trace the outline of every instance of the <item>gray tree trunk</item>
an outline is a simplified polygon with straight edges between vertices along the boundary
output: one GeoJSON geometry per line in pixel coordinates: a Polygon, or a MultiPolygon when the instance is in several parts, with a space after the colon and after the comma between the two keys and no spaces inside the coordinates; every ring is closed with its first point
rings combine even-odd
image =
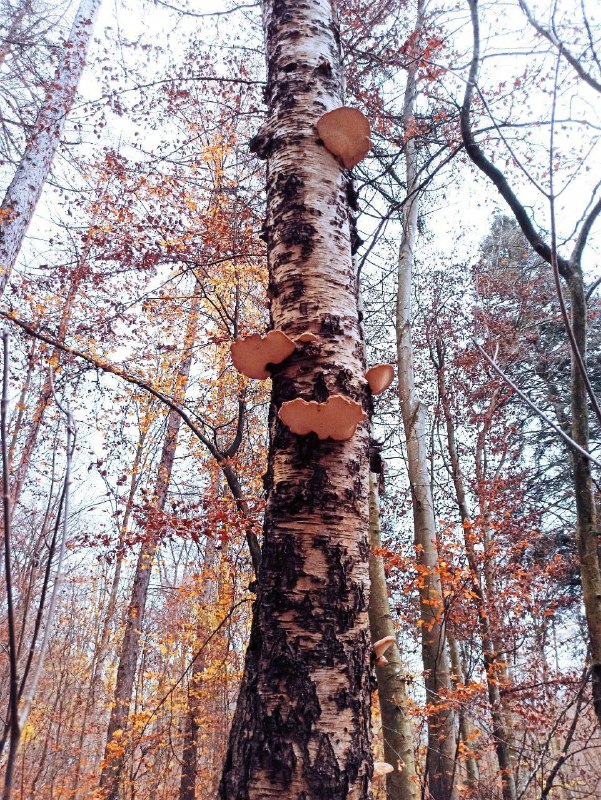
{"type": "MultiPolygon", "coordinates": [[[[408,700],[406,691],[404,670],[399,647],[396,643],[386,651],[387,665],[376,667],[384,746],[384,759],[396,769],[386,776],[386,788],[388,800],[418,800],[421,791],[415,768],[414,747],[411,722],[408,713],[408,700]]],[[[378,476],[370,471],[370,521],[369,525],[371,550],[369,564],[370,592],[369,616],[371,636],[374,642],[389,636],[396,636],[389,603],[383,560],[382,556],[376,555],[374,549],[381,548],[380,515],[378,492],[378,476]]]]}
{"type": "MultiPolygon", "coordinates": [[[[411,490],[415,541],[418,564],[423,570],[423,581],[420,592],[422,651],[427,701],[431,708],[428,718],[428,745],[426,763],[427,782],[433,800],[449,800],[453,797],[456,746],[454,718],[443,697],[451,689],[449,664],[445,638],[444,606],[438,559],[434,511],[430,485],[426,427],[426,409],[416,393],[411,328],[411,299],[414,252],[417,230],[419,192],[417,173],[417,157],[413,138],[409,137],[405,144],[405,158],[408,200],[404,206],[402,218],[403,231],[399,254],[396,326],[399,394],[407,452],[408,474],[411,490]]],[[[417,58],[408,67],[402,125],[407,130],[413,116],[416,91],[417,58]]],[[[418,31],[423,13],[423,3],[418,3],[418,31]]]]}

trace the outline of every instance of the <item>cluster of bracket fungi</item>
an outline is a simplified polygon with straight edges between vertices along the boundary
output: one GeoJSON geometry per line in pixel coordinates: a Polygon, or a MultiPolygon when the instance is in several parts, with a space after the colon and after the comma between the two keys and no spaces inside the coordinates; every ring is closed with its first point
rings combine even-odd
{"type": "MultiPolygon", "coordinates": [[[[354,436],[357,425],[367,417],[360,404],[340,395],[331,395],[325,402],[309,401],[298,398],[282,403],[278,415],[281,421],[296,435],[316,434],[320,440],[331,439],[344,442],[354,436]]],[[[318,342],[320,337],[310,331],[306,331],[293,340],[282,331],[275,329],[263,335],[257,333],[236,339],[231,346],[232,361],[238,371],[252,379],[264,380],[270,377],[269,366],[281,364],[301,345],[318,342]]],[[[345,169],[351,169],[366,156],[371,146],[369,121],[359,109],[340,107],[323,115],[317,122],[316,127],[320,139],[327,150],[340,160],[345,169]]],[[[366,371],[365,377],[373,395],[381,393],[391,385],[394,377],[393,367],[389,364],[378,364],[366,371]]],[[[384,667],[388,662],[383,653],[396,641],[394,636],[387,636],[373,644],[372,652],[375,667],[384,667]]],[[[383,777],[394,769],[391,764],[377,761],[374,765],[374,777],[383,777]]]]}
{"type": "MultiPolygon", "coordinates": [[[[306,435],[313,432],[322,440],[329,438],[338,441],[348,440],[354,435],[358,424],[364,420],[366,416],[360,404],[340,395],[332,395],[325,402],[307,401],[300,398],[282,403],[278,415],[280,419],[295,435],[306,435]]],[[[340,160],[346,169],[351,169],[366,156],[371,146],[369,121],[360,110],[344,106],[323,114],[316,124],[317,132],[326,149],[340,160]]],[[[267,366],[280,364],[294,352],[298,345],[317,342],[320,338],[309,330],[293,340],[280,330],[273,330],[263,335],[255,334],[235,340],[231,346],[232,361],[237,370],[250,378],[264,380],[271,376],[267,366]]],[[[386,390],[392,382],[394,375],[393,367],[388,364],[379,364],[370,368],[364,375],[373,395],[386,390]]]]}

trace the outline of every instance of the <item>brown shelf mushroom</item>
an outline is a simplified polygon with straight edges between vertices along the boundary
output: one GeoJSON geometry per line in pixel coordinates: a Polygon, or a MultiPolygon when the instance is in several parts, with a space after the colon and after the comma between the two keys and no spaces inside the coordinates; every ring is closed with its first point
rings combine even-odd
{"type": "Polygon", "coordinates": [[[315,334],[309,331],[306,331],[296,338],[296,342],[306,343],[310,343],[318,341],[319,337],[315,334]]]}
{"type": "Polygon", "coordinates": [[[278,414],[283,423],[294,433],[298,435],[305,435],[312,432],[316,433],[319,439],[324,440],[330,438],[337,441],[344,441],[350,439],[355,433],[357,425],[367,418],[360,404],[354,401],[338,395],[331,395],[324,404],[313,401],[308,402],[300,398],[283,403],[278,414]]]}
{"type": "Polygon", "coordinates": [[[391,384],[394,378],[394,368],[389,364],[380,364],[372,366],[366,373],[365,376],[371,391],[375,395],[384,392],[391,384]]]}
{"type": "Polygon", "coordinates": [[[273,330],[264,335],[255,334],[235,340],[231,345],[231,354],[234,365],[238,371],[250,378],[265,380],[271,375],[266,368],[268,364],[279,364],[292,354],[296,348],[295,344],[286,334],[278,330],[273,330]]]}
{"type": "Polygon", "coordinates": [[[386,762],[374,762],[374,770],[373,772],[374,778],[384,777],[385,775],[394,771],[394,766],[386,762]]]}
{"type": "Polygon", "coordinates": [[[384,653],[394,644],[396,640],[394,636],[391,635],[377,641],[373,644],[372,648],[374,652],[376,659],[376,664],[379,659],[384,657],[384,653]]]}
{"type": "Polygon", "coordinates": [[[367,154],[371,146],[370,135],[370,126],[367,118],[359,109],[343,106],[332,111],[325,113],[317,122],[317,131],[327,150],[336,156],[340,158],[345,168],[350,169],[360,162],[367,154]]]}

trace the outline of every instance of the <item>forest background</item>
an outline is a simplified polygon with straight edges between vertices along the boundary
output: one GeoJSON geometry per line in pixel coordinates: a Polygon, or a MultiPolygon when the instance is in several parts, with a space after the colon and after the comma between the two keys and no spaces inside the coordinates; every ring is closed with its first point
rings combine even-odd
{"type": "MultiPolygon", "coordinates": [[[[268,328],[269,294],[265,244],[265,167],[251,143],[264,117],[265,60],[260,5],[252,3],[2,0],[0,12],[0,130],[3,262],[12,264],[3,281],[5,421],[2,434],[6,480],[0,678],[3,765],[19,798],[215,798],[243,668],[260,550],[268,437],[269,382],[249,381],[232,367],[229,347],[233,339],[268,328]],[[20,169],[29,189],[38,181],[42,197],[31,197],[28,233],[15,250],[10,193],[20,169]]],[[[370,527],[373,570],[384,567],[395,648],[371,685],[375,759],[392,763],[396,772],[374,782],[375,797],[403,798],[595,798],[601,790],[600,737],[592,696],[598,658],[599,596],[584,607],[582,508],[575,441],[598,459],[598,247],[600,106],[599,13],[592,3],[492,3],[342,0],[338,5],[347,105],[361,108],[372,125],[372,151],[353,171],[354,259],[359,272],[368,364],[393,363],[401,378],[373,402],[370,527]],[[411,472],[411,425],[399,402],[415,396],[423,419],[421,468],[426,470],[433,527],[421,541],[412,503],[421,485],[411,472]],[[586,442],[575,403],[575,336],[578,316],[587,321],[586,442]],[[446,788],[433,779],[432,759],[442,730],[453,778],[446,788]],[[579,304],[567,266],[581,272],[586,305],[579,304]],[[388,690],[394,698],[395,721],[377,703],[388,690]],[[474,155],[469,125],[492,170],[474,155]],[[441,657],[426,664],[433,634],[441,657]],[[480,21],[480,53],[473,46],[480,21]]]]}

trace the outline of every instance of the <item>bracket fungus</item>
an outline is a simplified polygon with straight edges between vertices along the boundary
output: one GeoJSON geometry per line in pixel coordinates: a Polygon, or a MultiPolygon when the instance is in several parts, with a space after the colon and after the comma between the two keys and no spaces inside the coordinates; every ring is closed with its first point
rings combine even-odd
{"type": "Polygon", "coordinates": [[[264,335],[255,334],[235,340],[231,345],[231,354],[234,365],[238,371],[250,378],[264,380],[271,376],[267,369],[267,364],[279,364],[292,354],[296,348],[295,344],[286,334],[278,330],[273,330],[264,335]]]}
{"type": "Polygon", "coordinates": [[[389,773],[394,772],[394,766],[386,762],[378,762],[380,761],[374,763],[374,770],[373,772],[374,778],[382,777],[389,773]]]}
{"type": "Polygon", "coordinates": [[[373,644],[372,648],[375,655],[375,664],[380,667],[385,666],[388,662],[384,655],[384,654],[396,641],[395,637],[391,635],[377,641],[373,644]]]}
{"type": "Polygon", "coordinates": [[[295,340],[296,342],[305,343],[311,343],[315,342],[319,340],[319,336],[309,331],[305,331],[299,336],[295,340]]]}
{"type": "Polygon", "coordinates": [[[367,154],[371,146],[370,135],[370,126],[367,118],[359,109],[343,106],[321,115],[316,125],[317,131],[327,150],[334,155],[340,158],[345,168],[350,169],[360,162],[367,154]]]}
{"type": "Polygon", "coordinates": [[[283,403],[278,413],[279,418],[292,432],[298,435],[306,435],[312,432],[316,433],[319,439],[324,440],[329,438],[338,441],[344,441],[350,439],[355,433],[357,425],[367,417],[360,404],[355,401],[345,398],[339,395],[332,395],[323,403],[308,401],[298,398],[283,403]]]}
{"type": "Polygon", "coordinates": [[[372,367],[366,372],[365,376],[371,391],[375,395],[384,392],[391,384],[394,378],[394,368],[389,364],[379,364],[372,367]]]}

